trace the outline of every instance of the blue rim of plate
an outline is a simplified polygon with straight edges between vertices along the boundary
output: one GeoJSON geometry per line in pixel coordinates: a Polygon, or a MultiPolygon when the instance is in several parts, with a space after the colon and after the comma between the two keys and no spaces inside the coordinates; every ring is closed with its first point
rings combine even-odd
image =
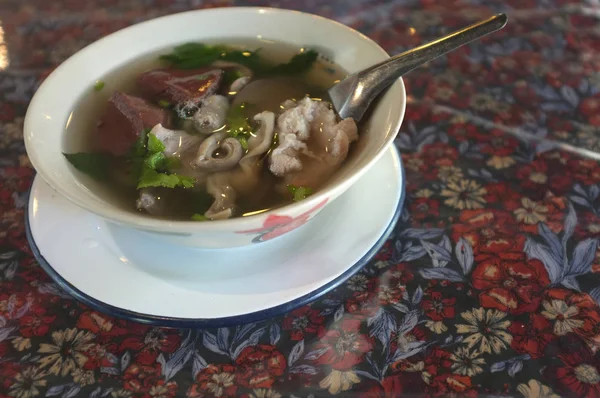
{"type": "Polygon", "coordinates": [[[175,328],[212,328],[233,326],[260,321],[282,315],[312,302],[341,285],[365,266],[381,249],[393,231],[401,215],[405,198],[405,171],[401,157],[397,149],[393,145],[392,147],[398,157],[403,184],[402,183],[400,197],[390,223],[386,228],[383,234],[365,255],[338,277],[313,291],[293,300],[267,309],[240,315],[218,318],[197,319],[189,318],[168,317],[145,314],[127,310],[107,304],[88,295],[77,288],[61,276],[42,255],[33,237],[29,217],[29,199],[33,185],[33,181],[28,191],[27,198],[27,208],[25,212],[25,219],[26,237],[30,245],[34,257],[46,273],[65,291],[79,301],[93,309],[113,317],[148,325],[175,328]]]}

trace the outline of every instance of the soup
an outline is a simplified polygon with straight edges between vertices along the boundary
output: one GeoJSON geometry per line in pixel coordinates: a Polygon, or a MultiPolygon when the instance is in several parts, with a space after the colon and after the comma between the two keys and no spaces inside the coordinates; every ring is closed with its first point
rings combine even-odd
{"type": "Polygon", "coordinates": [[[87,175],[113,196],[132,209],[156,217],[181,220],[217,220],[251,215],[304,199],[321,188],[341,166],[359,135],[355,120],[338,118],[328,100],[327,89],[346,75],[342,69],[320,58],[316,52],[271,42],[245,42],[229,40],[227,44],[188,43],[159,54],[153,54],[113,72],[97,81],[93,92],[83,98],[68,120],[64,155],[75,168],[87,175]]]}

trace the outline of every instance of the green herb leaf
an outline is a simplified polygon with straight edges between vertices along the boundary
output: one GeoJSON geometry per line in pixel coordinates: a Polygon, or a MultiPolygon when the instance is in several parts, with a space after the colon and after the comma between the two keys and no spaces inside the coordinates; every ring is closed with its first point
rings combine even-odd
{"type": "MultiPolygon", "coordinates": [[[[305,72],[310,69],[318,57],[318,53],[313,50],[308,50],[294,56],[289,62],[272,67],[267,66],[258,54],[259,50],[251,51],[244,51],[236,50],[220,45],[209,45],[201,43],[187,43],[174,48],[172,52],[161,56],[160,59],[169,63],[173,66],[180,69],[193,69],[207,66],[219,60],[232,62],[241,64],[249,68],[257,75],[284,75],[299,74],[305,72]]],[[[228,72],[225,76],[225,81],[229,84],[234,81],[236,77],[235,72],[228,72]]]]}
{"type": "Polygon", "coordinates": [[[239,141],[243,150],[246,151],[248,150],[248,140],[243,136],[239,137],[238,136],[238,141],[239,141]]]}
{"type": "Polygon", "coordinates": [[[312,194],[312,189],[307,187],[296,187],[292,185],[288,185],[288,191],[292,194],[294,202],[295,201],[300,201],[305,199],[312,194]]]}
{"type": "Polygon", "coordinates": [[[230,135],[238,139],[243,138],[249,138],[253,131],[253,129],[249,122],[248,118],[245,113],[245,109],[254,106],[250,104],[244,103],[235,107],[231,107],[228,113],[226,120],[227,130],[230,135]]]}
{"type": "Polygon", "coordinates": [[[146,155],[147,149],[147,136],[150,130],[144,129],[140,134],[133,145],[129,152],[127,157],[130,159],[138,159],[142,158],[146,155]]]}
{"type": "Polygon", "coordinates": [[[165,146],[155,135],[145,130],[140,135],[130,151],[128,158],[132,169],[132,173],[137,176],[137,188],[157,187],[174,188],[179,187],[190,188],[194,186],[195,182],[194,178],[165,172],[174,169],[178,167],[180,163],[178,158],[174,157],[169,157],[164,154],[165,146]]]}
{"type": "Polygon", "coordinates": [[[158,105],[163,108],[169,108],[171,107],[171,103],[165,100],[160,100],[159,102],[158,100],[158,105]]]}
{"type": "Polygon", "coordinates": [[[157,152],[155,153],[148,155],[144,161],[145,166],[146,166],[151,169],[154,170],[162,169],[165,165],[166,160],[166,156],[161,152],[157,152]]]}
{"type": "Polygon", "coordinates": [[[318,57],[318,53],[313,50],[308,50],[296,55],[287,63],[278,65],[272,68],[269,72],[270,74],[285,75],[290,75],[303,73],[309,70],[316,61],[318,57]]]}
{"type": "Polygon", "coordinates": [[[80,152],[71,154],[63,153],[63,154],[68,161],[78,170],[96,179],[101,180],[105,179],[108,175],[108,171],[110,156],[102,153],[88,153],[80,152]]]}
{"type": "Polygon", "coordinates": [[[95,86],[94,84],[94,89],[95,91],[99,91],[103,89],[105,85],[106,84],[102,81],[96,81],[95,86]]]}
{"type": "Polygon", "coordinates": [[[181,167],[181,163],[180,159],[174,156],[169,156],[171,157],[166,157],[163,167],[168,171],[172,170],[177,169],[181,167]]]}
{"type": "Polygon", "coordinates": [[[223,81],[224,85],[228,87],[236,80],[244,76],[242,72],[240,70],[231,68],[233,69],[227,69],[224,74],[223,77],[223,81]]]}
{"type": "Polygon", "coordinates": [[[215,45],[209,45],[201,43],[187,43],[174,48],[172,53],[161,56],[160,59],[168,62],[180,69],[192,69],[207,66],[218,60],[233,62],[242,64],[255,71],[261,70],[265,68],[256,52],[234,50],[225,46],[215,45]]]}
{"type": "Polygon", "coordinates": [[[191,188],[195,185],[195,178],[174,174],[160,173],[147,167],[144,167],[142,174],[137,186],[138,189],[152,187],[177,188],[175,187],[191,188]]]}
{"type": "Polygon", "coordinates": [[[132,176],[135,176],[136,181],[139,180],[139,176],[141,175],[142,169],[147,152],[147,141],[148,137],[149,129],[144,129],[140,134],[130,149],[126,157],[127,160],[130,166],[130,172],[132,176]]]}
{"type": "Polygon", "coordinates": [[[208,221],[209,219],[209,218],[201,214],[193,214],[191,218],[192,221],[208,221]]]}
{"type": "Polygon", "coordinates": [[[152,154],[164,151],[166,148],[164,144],[153,134],[148,134],[148,139],[147,148],[149,153],[152,154]]]}

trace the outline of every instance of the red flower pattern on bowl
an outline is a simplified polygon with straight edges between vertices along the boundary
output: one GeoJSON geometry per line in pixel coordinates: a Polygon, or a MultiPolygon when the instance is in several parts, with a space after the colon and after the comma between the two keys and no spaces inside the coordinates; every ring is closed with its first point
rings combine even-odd
{"type": "Polygon", "coordinates": [[[310,220],[317,210],[321,209],[328,202],[328,198],[326,198],[316,206],[304,213],[296,217],[282,216],[276,214],[270,215],[264,222],[261,228],[242,231],[236,232],[242,234],[258,234],[252,241],[252,243],[258,243],[270,240],[283,235],[305,224],[310,220]]]}

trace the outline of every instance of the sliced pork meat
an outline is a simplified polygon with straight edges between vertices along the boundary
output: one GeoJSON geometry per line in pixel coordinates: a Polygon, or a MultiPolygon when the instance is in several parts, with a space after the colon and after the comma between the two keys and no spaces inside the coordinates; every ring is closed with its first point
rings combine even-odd
{"type": "Polygon", "coordinates": [[[159,124],[166,126],[170,126],[170,116],[169,112],[141,98],[124,94],[120,92],[115,92],[109,99],[107,108],[103,118],[99,123],[96,134],[97,144],[99,150],[108,152],[116,156],[122,156],[128,153],[131,148],[140,134],[145,129],[150,129],[159,124]]]}
{"type": "Polygon", "coordinates": [[[308,187],[316,189],[337,170],[348,155],[350,144],[358,139],[357,126],[353,119],[349,118],[338,122],[335,114],[327,102],[315,101],[305,97],[295,107],[285,110],[278,118],[277,123],[279,138],[279,142],[276,148],[271,152],[269,168],[274,175],[285,178],[283,184],[308,187]]]}
{"type": "Polygon", "coordinates": [[[149,71],[144,73],[138,77],[137,84],[145,95],[157,101],[166,101],[174,105],[179,116],[183,118],[189,118],[198,110],[198,106],[201,100],[216,93],[222,80],[223,72],[221,69],[208,68],[188,70],[162,69],[149,71]]]}

